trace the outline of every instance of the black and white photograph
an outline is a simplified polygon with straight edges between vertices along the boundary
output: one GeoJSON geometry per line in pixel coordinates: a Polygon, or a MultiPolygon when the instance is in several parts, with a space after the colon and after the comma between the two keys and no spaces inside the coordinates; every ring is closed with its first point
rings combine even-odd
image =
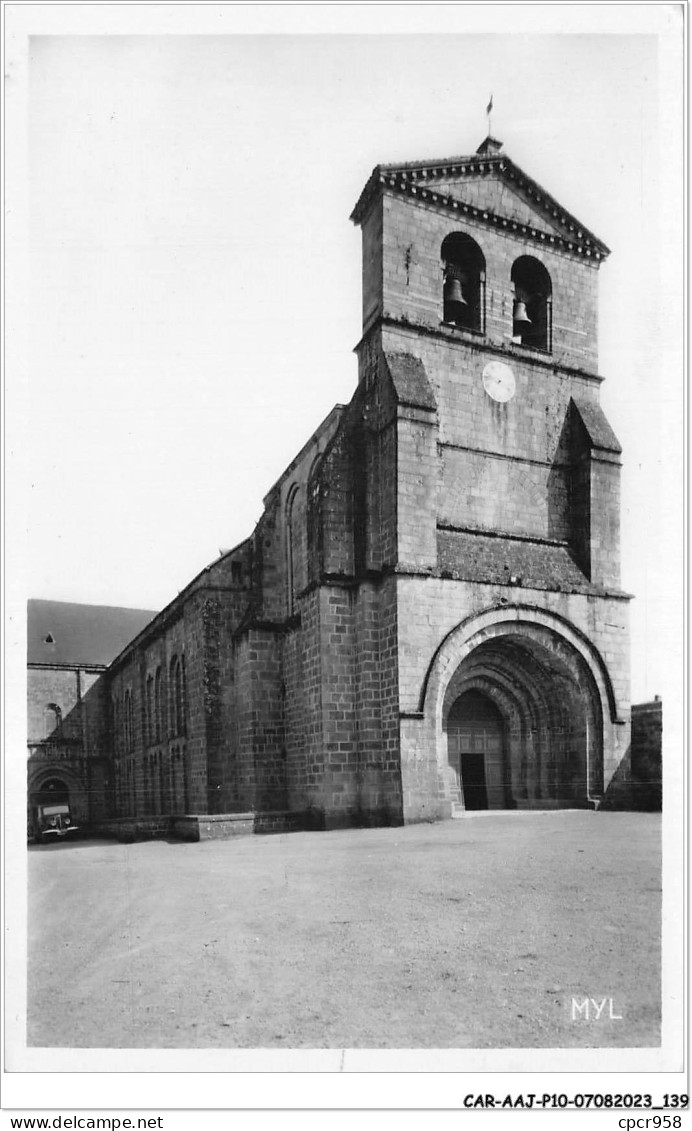
{"type": "Polygon", "coordinates": [[[5,18],[5,987],[4,1082],[18,1108],[234,1108],[240,1095],[225,1074],[276,1073],[276,1099],[295,1073],[335,1074],[329,1102],[302,1094],[304,1106],[354,1106],[352,1074],[371,1074],[405,1108],[416,1080],[434,1108],[587,1108],[656,1108],[678,1119],[687,1102],[684,1059],[685,685],[684,49],[687,11],[682,4],[6,5],[5,18]],[[208,1083],[182,1085],[181,1073],[218,1074],[208,1083]],[[38,1104],[35,1083],[48,1073],[51,1086],[38,1104]]]}

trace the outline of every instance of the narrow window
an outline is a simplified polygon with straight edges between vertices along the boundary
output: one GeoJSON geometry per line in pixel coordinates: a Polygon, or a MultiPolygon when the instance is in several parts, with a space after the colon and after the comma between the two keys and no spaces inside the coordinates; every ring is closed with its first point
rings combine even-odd
{"type": "Polygon", "coordinates": [[[295,484],[290,490],[286,506],[286,563],[287,585],[287,601],[288,615],[292,616],[295,610],[296,578],[296,531],[295,526],[296,504],[298,493],[298,488],[295,484]]]}
{"type": "Polygon", "coordinates": [[[172,735],[179,736],[185,734],[186,724],[185,681],[184,660],[177,656],[171,661],[170,670],[170,725],[172,735]]]}
{"type": "Polygon", "coordinates": [[[179,658],[176,663],[175,676],[176,725],[176,734],[181,735],[184,733],[184,702],[182,665],[179,658]]]}
{"type": "Polygon", "coordinates": [[[151,745],[154,740],[154,680],[152,675],[149,675],[146,682],[146,745],[151,745]]]}
{"type": "Polygon", "coordinates": [[[121,709],[119,697],[114,696],[112,700],[112,724],[113,746],[115,755],[120,756],[122,752],[122,745],[120,729],[120,721],[121,709]]]}
{"type": "Polygon", "coordinates": [[[131,689],[128,689],[125,694],[124,705],[124,729],[125,749],[131,753],[134,749],[134,736],[131,689]]]}
{"type": "Polygon", "coordinates": [[[158,667],[155,674],[154,689],[154,740],[157,744],[161,742],[162,738],[162,672],[161,667],[158,667]]]}
{"type": "Polygon", "coordinates": [[[180,661],[181,671],[181,734],[185,735],[187,732],[187,701],[186,676],[185,655],[183,654],[180,661]]]}
{"type": "Polygon", "coordinates": [[[60,735],[62,726],[62,712],[60,706],[54,703],[50,703],[46,705],[44,712],[44,726],[46,737],[57,737],[60,735]]]}

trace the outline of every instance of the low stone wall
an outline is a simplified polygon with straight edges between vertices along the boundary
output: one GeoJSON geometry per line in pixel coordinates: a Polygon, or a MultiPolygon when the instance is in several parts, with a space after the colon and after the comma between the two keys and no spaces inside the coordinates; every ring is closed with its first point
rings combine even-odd
{"type": "Polygon", "coordinates": [[[258,834],[268,834],[312,830],[320,827],[318,817],[308,811],[268,811],[255,814],[254,832],[258,834]]]}
{"type": "Polygon", "coordinates": [[[310,813],[301,811],[271,811],[255,813],[250,811],[242,813],[213,814],[182,814],[116,818],[108,819],[95,823],[91,830],[96,836],[113,837],[123,843],[166,837],[192,842],[213,839],[228,839],[242,835],[281,833],[316,828],[315,821],[310,813]]]}
{"type": "Polygon", "coordinates": [[[194,842],[213,839],[228,839],[241,835],[250,835],[254,832],[255,816],[252,812],[212,815],[189,815],[175,816],[171,818],[171,835],[180,839],[194,842]]]}
{"type": "Polygon", "coordinates": [[[96,822],[91,826],[90,831],[97,836],[114,837],[124,843],[130,843],[136,840],[143,840],[166,836],[170,834],[170,817],[160,815],[158,816],[131,818],[111,818],[96,822]]]}

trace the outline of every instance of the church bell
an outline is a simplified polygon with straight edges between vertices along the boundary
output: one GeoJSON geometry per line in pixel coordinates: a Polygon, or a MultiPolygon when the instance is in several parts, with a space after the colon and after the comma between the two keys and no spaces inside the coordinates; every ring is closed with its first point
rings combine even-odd
{"type": "Polygon", "coordinates": [[[445,308],[445,316],[447,321],[455,321],[463,317],[465,312],[463,308],[468,308],[468,304],[464,297],[461,282],[457,277],[451,277],[446,281],[444,290],[445,308]]]}
{"type": "Polygon", "coordinates": [[[528,316],[525,302],[521,301],[515,301],[513,318],[515,322],[523,322],[521,323],[531,324],[531,320],[528,316]]]}

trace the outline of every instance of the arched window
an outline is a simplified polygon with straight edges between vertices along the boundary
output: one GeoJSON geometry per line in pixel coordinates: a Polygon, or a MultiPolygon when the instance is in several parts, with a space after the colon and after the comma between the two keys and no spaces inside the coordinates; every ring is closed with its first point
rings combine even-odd
{"type": "Polygon", "coordinates": [[[46,737],[56,737],[60,735],[62,724],[62,712],[60,707],[55,703],[48,703],[44,709],[44,728],[46,737]]]}
{"type": "Polygon", "coordinates": [[[156,669],[154,685],[154,742],[158,744],[162,741],[162,726],[163,718],[162,711],[163,679],[161,666],[156,669]]]}
{"type": "Polygon", "coordinates": [[[116,756],[120,754],[119,731],[119,706],[117,696],[112,696],[111,703],[111,726],[113,751],[116,756]]]}
{"type": "Polygon", "coordinates": [[[532,256],[521,256],[514,262],[511,273],[511,279],[514,289],[513,316],[513,341],[524,346],[549,352],[552,348],[552,286],[550,276],[544,265],[532,256]]]}
{"type": "Polygon", "coordinates": [[[185,656],[183,653],[180,658],[181,674],[181,703],[182,725],[182,733],[187,734],[187,700],[186,677],[186,669],[185,656]]]}
{"type": "Polygon", "coordinates": [[[288,616],[294,615],[295,606],[297,557],[296,550],[297,533],[295,525],[296,503],[299,489],[297,485],[293,485],[289,492],[286,507],[286,563],[287,585],[287,598],[288,616]]]}
{"type": "Polygon", "coordinates": [[[124,729],[125,747],[128,753],[134,751],[134,735],[133,722],[132,699],[131,689],[128,689],[125,694],[124,703],[124,729]]]}
{"type": "Polygon", "coordinates": [[[169,717],[171,734],[176,736],[185,734],[186,726],[186,714],[184,658],[174,656],[170,665],[170,687],[169,691],[170,711],[169,717]]]}
{"type": "Polygon", "coordinates": [[[148,675],[146,682],[146,745],[151,745],[154,740],[154,679],[152,675],[148,675]]]}
{"type": "Polygon", "coordinates": [[[113,740],[115,753],[119,756],[123,753],[125,749],[123,727],[123,714],[122,701],[120,696],[113,697],[113,740]]]}
{"type": "Polygon", "coordinates": [[[481,332],[485,332],[485,259],[479,246],[471,236],[461,232],[455,232],[446,237],[441,248],[444,275],[443,294],[443,321],[458,328],[481,332]]]}

